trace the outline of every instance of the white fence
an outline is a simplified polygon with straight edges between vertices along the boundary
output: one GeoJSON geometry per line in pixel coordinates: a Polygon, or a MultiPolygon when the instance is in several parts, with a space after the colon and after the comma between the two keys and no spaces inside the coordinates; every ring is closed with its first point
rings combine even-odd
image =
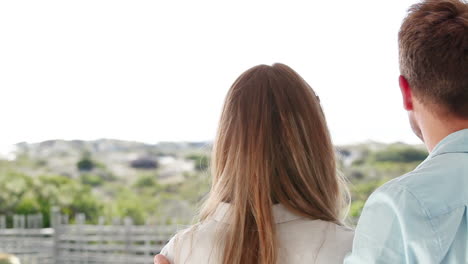
{"type": "Polygon", "coordinates": [[[103,218],[98,225],[86,225],[84,215],[77,215],[75,224],[68,224],[68,219],[55,211],[51,216],[52,228],[40,228],[43,223],[40,215],[14,216],[13,228],[6,228],[5,216],[0,216],[0,253],[6,253],[15,255],[20,258],[22,264],[44,264],[107,263],[120,263],[151,264],[155,254],[159,253],[163,246],[178,229],[175,225],[134,225],[130,219],[124,219],[123,224],[117,224],[115,220],[112,225],[104,225],[103,218]]]}

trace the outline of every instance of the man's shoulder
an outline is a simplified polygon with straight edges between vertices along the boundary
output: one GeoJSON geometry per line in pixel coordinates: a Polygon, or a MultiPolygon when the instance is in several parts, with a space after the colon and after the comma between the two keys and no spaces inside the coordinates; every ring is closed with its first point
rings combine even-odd
{"type": "Polygon", "coordinates": [[[398,199],[414,199],[429,215],[434,217],[441,214],[448,213],[449,211],[468,204],[468,191],[466,187],[468,184],[468,154],[450,153],[433,157],[422,164],[414,170],[400,177],[394,179],[385,184],[376,191],[375,194],[385,195],[391,199],[393,198],[398,199]],[[403,192],[409,195],[401,196],[399,192],[403,192]]]}

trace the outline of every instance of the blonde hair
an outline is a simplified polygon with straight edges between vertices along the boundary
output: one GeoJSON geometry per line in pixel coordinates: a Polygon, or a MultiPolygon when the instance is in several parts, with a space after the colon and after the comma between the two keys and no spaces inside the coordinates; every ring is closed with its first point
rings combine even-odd
{"type": "Polygon", "coordinates": [[[234,83],[227,95],[213,148],[211,165],[213,181],[210,193],[200,215],[201,222],[210,218],[220,203],[225,202],[230,203],[231,213],[231,224],[218,234],[222,263],[227,264],[267,264],[276,263],[278,247],[272,210],[272,205],[279,203],[296,214],[311,219],[319,219],[342,225],[343,211],[349,201],[343,180],[337,173],[334,149],[319,100],[311,88],[294,70],[283,64],[274,64],[273,66],[261,65],[252,68],[243,73],[234,83]]]}

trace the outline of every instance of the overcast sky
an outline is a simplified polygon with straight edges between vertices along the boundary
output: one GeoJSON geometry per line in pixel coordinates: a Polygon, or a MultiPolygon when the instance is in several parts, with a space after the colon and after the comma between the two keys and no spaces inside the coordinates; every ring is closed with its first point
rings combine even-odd
{"type": "Polygon", "coordinates": [[[192,141],[211,140],[214,135],[225,94],[236,77],[251,66],[279,62],[288,64],[306,79],[320,96],[335,144],[345,144],[371,140],[387,142],[402,141],[410,143],[420,142],[412,133],[400,100],[398,81],[397,32],[408,7],[416,1],[403,0],[391,1],[378,0],[356,1],[229,1],[143,1],[95,0],[61,1],[0,1],[0,113],[1,117],[0,146],[22,141],[35,142],[50,139],[86,139],[111,138],[149,142],[188,140],[192,141]]]}

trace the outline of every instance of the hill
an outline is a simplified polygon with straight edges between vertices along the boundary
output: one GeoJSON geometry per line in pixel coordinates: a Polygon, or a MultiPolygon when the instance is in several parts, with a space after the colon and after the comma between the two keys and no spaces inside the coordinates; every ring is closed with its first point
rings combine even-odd
{"type": "MultiPolygon", "coordinates": [[[[87,214],[89,221],[96,222],[99,216],[103,216],[110,222],[119,217],[131,216],[136,223],[151,222],[175,222],[186,223],[190,221],[203,198],[209,190],[210,177],[207,170],[211,146],[210,142],[168,142],[153,144],[106,139],[92,141],[72,140],[74,141],[52,140],[34,144],[24,143],[17,144],[13,159],[0,159],[0,214],[27,213],[43,212],[46,222],[51,206],[59,206],[64,214],[68,214],[73,218],[74,213],[83,212],[87,214]]],[[[356,222],[366,199],[374,189],[389,180],[410,171],[426,157],[427,153],[422,146],[412,146],[401,143],[385,144],[374,142],[368,142],[360,144],[336,147],[340,170],[348,178],[352,196],[352,203],[349,219],[352,224],[356,222]]]]}

